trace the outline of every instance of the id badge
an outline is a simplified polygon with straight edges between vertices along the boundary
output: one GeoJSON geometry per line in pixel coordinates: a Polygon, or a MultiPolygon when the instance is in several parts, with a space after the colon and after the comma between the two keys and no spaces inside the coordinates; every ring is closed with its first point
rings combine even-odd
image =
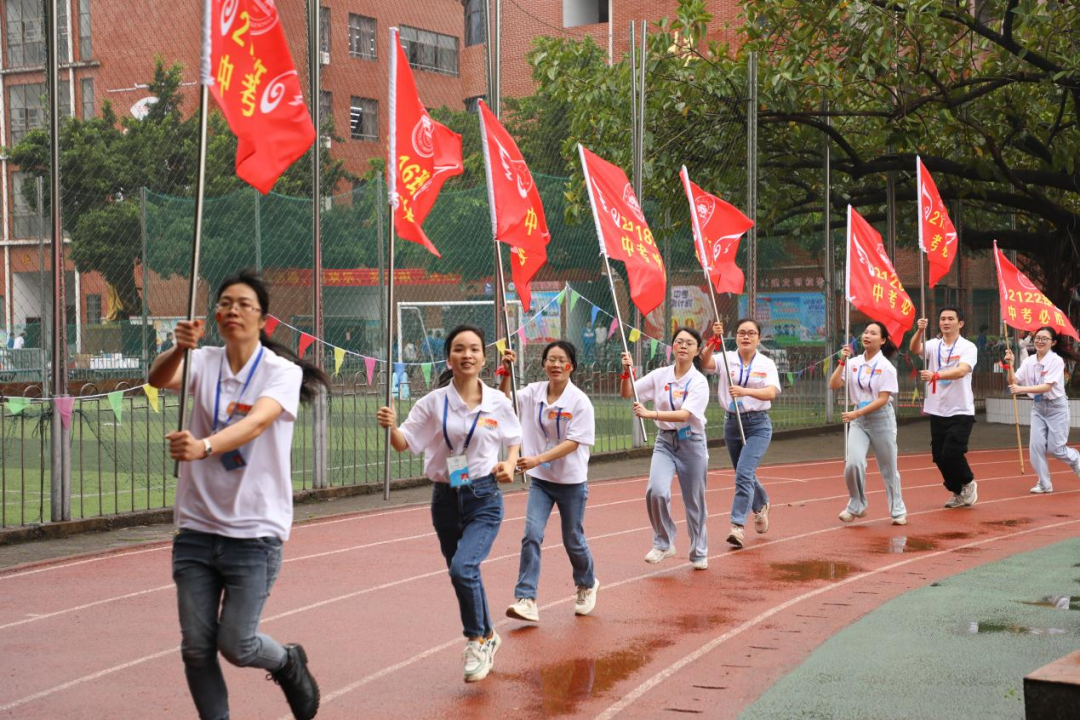
{"type": "Polygon", "coordinates": [[[946,388],[950,386],[953,382],[953,380],[945,380],[939,379],[938,381],[938,385],[942,388],[946,388]]]}
{"type": "Polygon", "coordinates": [[[862,409],[866,407],[870,404],[871,401],[862,401],[858,403],[857,409],[862,409]]]}
{"type": "Polygon", "coordinates": [[[1040,402],[1044,400],[1044,395],[1041,393],[1033,395],[1033,400],[1036,402],[1040,402]]]}
{"type": "Polygon", "coordinates": [[[235,449],[220,456],[220,460],[226,471],[232,471],[246,467],[246,462],[239,450],[235,449]]]}
{"type": "Polygon", "coordinates": [[[467,456],[463,455],[453,455],[447,458],[447,467],[449,475],[450,486],[455,488],[470,485],[471,481],[469,474],[467,456]]]}
{"type": "MultiPolygon", "coordinates": [[[[545,453],[549,451],[555,447],[555,443],[549,440],[545,444],[545,453]]],[[[547,469],[551,469],[552,465],[551,461],[540,463],[540,467],[547,469]]]]}
{"type": "Polygon", "coordinates": [[[684,426],[677,429],[677,439],[681,441],[689,439],[691,434],[692,430],[691,426],[684,426]]]}
{"type": "Polygon", "coordinates": [[[732,400],[730,404],[728,410],[729,412],[734,413],[738,411],[743,409],[743,403],[740,401],[736,401],[732,400]]]}

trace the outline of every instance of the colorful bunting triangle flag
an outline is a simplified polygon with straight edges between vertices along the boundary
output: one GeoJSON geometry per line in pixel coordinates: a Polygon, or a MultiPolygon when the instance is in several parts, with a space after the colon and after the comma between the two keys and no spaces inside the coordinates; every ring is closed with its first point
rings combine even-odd
{"type": "Polygon", "coordinates": [[[629,335],[628,341],[631,343],[635,343],[641,338],[641,333],[639,329],[633,327],[629,335]]]}
{"type": "Polygon", "coordinates": [[[70,429],[72,422],[73,408],[75,399],[70,396],[58,396],[53,399],[54,407],[60,416],[63,429],[70,429]]]}
{"type": "Polygon", "coordinates": [[[376,358],[364,356],[364,360],[367,378],[367,383],[370,387],[373,384],[375,367],[377,361],[376,358]]]}
{"type": "Polygon", "coordinates": [[[18,415],[32,403],[30,398],[16,396],[8,398],[6,405],[8,412],[13,415],[18,415]]]}
{"type": "Polygon", "coordinates": [[[159,390],[155,387],[149,384],[143,384],[143,390],[148,399],[150,406],[156,413],[160,413],[159,398],[159,390]]]}
{"type": "Polygon", "coordinates": [[[335,375],[339,374],[342,365],[346,355],[346,351],[342,348],[334,347],[334,356],[335,368],[334,373],[335,375]]]}
{"type": "Polygon", "coordinates": [[[577,292],[570,289],[570,311],[573,311],[580,297],[577,292]]]}
{"type": "Polygon", "coordinates": [[[426,384],[430,387],[431,383],[432,373],[433,367],[432,363],[423,363],[421,366],[421,370],[426,384]]]}

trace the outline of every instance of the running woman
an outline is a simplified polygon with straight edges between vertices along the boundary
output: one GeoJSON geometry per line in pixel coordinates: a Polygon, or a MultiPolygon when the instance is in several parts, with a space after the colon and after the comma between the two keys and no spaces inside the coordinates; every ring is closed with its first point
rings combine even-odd
{"type": "Polygon", "coordinates": [[[690,545],[689,558],[694,569],[705,570],[708,566],[708,553],[706,493],[708,465],[708,453],[705,436],[706,412],[709,396],[708,382],[700,370],[701,337],[695,329],[682,327],[673,334],[674,364],[657,368],[639,380],[632,381],[633,361],[629,353],[623,353],[622,398],[631,398],[635,388],[639,400],[632,405],[636,417],[654,420],[659,431],[653,451],[646,495],[647,510],[654,533],[653,547],[645,557],[645,562],[654,564],[675,555],[676,527],[670,512],[672,481],[677,473],[684,501],[690,545]],[[653,402],[654,409],[649,411],[644,404],[653,402]]]}
{"type": "Polygon", "coordinates": [[[492,624],[479,566],[488,555],[499,530],[504,514],[502,493],[497,484],[512,482],[521,438],[521,427],[510,402],[503,394],[483,383],[479,377],[485,361],[484,333],[480,328],[461,324],[450,331],[444,344],[448,370],[439,378],[439,386],[416,403],[399,430],[394,407],[380,407],[377,417],[380,426],[391,429],[391,444],[395,450],[424,454],[425,474],[433,483],[431,510],[433,523],[458,599],[460,616],[467,641],[463,655],[465,682],[477,682],[488,676],[501,641],[492,624]],[[508,459],[500,463],[500,449],[506,447],[508,459]]]}
{"type": "Polygon", "coordinates": [[[960,335],[964,322],[962,312],[956,307],[945,307],[939,314],[940,338],[922,341],[929,321],[921,317],[909,345],[911,353],[924,358],[925,369],[920,372],[920,377],[926,384],[924,411],[930,416],[932,457],[943,478],[943,484],[953,495],[943,507],[958,508],[973,505],[977,500],[977,483],[966,458],[969,440],[975,421],[975,413],[971,374],[977,362],[977,346],[960,335]]]}
{"type": "MultiPolygon", "coordinates": [[[[546,345],[541,356],[547,380],[530,384],[517,392],[522,429],[522,455],[517,462],[517,469],[531,476],[519,565],[519,579],[515,591],[515,602],[507,608],[506,616],[532,622],[539,622],[536,598],[541,565],[541,549],[547,524],[554,506],[559,508],[563,544],[571,564],[576,588],[575,615],[589,615],[595,606],[599,582],[595,577],[593,560],[583,531],[583,520],[589,492],[587,481],[590,450],[595,441],[594,409],[587,395],[571,382],[576,366],[576,350],[570,342],[559,340],[546,345]]],[[[503,359],[507,371],[516,361],[516,354],[508,349],[503,359]]],[[[503,374],[500,389],[509,396],[509,372],[503,374]]]]}
{"type": "Polygon", "coordinates": [[[1013,370],[1013,354],[1011,348],[1006,349],[1004,357],[1009,375],[1010,393],[1015,394],[1027,393],[1033,400],[1030,419],[1030,461],[1037,474],[1038,482],[1029,492],[1039,494],[1053,491],[1047,459],[1047,455],[1069,464],[1076,475],[1080,477],[1080,453],[1067,445],[1070,423],[1070,412],[1068,399],[1065,393],[1064,362],[1063,355],[1074,361],[1080,360],[1074,353],[1057,348],[1060,337],[1053,327],[1041,327],[1034,334],[1035,353],[1023,361],[1018,371],[1013,370]]]}
{"type": "Polygon", "coordinates": [[[171,458],[181,462],[175,502],[175,520],[179,530],[173,541],[172,568],[176,588],[182,638],[181,651],[187,682],[200,719],[219,720],[230,717],[227,689],[218,658],[219,651],[234,666],[264,668],[284,692],[295,718],[315,718],[320,699],[319,688],[310,672],[304,648],[297,644],[282,645],[258,630],[262,610],[281,567],[282,543],[288,540],[293,518],[293,494],[290,459],[293,433],[299,402],[313,399],[318,385],[329,387],[326,375],[265,335],[264,330],[270,299],[265,284],[254,274],[241,273],[224,281],[216,294],[215,317],[225,347],[198,347],[204,335],[204,321],[181,321],[176,326],[174,347],[156,358],[148,376],[150,386],[180,390],[184,352],[191,349],[189,390],[193,396],[189,429],[168,434],[171,458]]]}
{"type": "MultiPolygon", "coordinates": [[[[731,528],[726,541],[735,548],[742,548],[746,542],[744,530],[748,514],[753,511],[755,530],[761,535],[769,530],[769,497],[756,475],[756,471],[770,444],[773,430],[768,410],[781,389],[776,365],[770,358],[758,352],[761,330],[758,321],[744,317],[736,322],[737,351],[726,352],[730,378],[722,372],[722,362],[712,357],[712,343],[702,356],[702,365],[706,372],[719,374],[718,393],[719,401],[726,411],[724,435],[730,458],[736,473],[736,487],[731,514],[731,528]],[[741,411],[743,429],[746,439],[745,446],[739,431],[737,408],[741,411]]],[[[713,325],[714,338],[723,338],[723,325],[718,322],[713,325]]]]}
{"type": "Polygon", "coordinates": [[[841,349],[841,358],[829,381],[829,388],[836,391],[846,384],[849,397],[856,409],[843,413],[842,420],[850,425],[845,472],[849,501],[846,508],[839,514],[839,519],[846,524],[865,516],[868,506],[865,487],[868,449],[873,448],[885,485],[888,506],[893,525],[907,524],[906,509],[902,499],[900,477],[897,467],[897,429],[893,399],[899,393],[897,372],[891,360],[897,349],[884,325],[873,320],[866,327],[862,335],[863,354],[851,359],[851,348],[846,345],[841,349]]]}

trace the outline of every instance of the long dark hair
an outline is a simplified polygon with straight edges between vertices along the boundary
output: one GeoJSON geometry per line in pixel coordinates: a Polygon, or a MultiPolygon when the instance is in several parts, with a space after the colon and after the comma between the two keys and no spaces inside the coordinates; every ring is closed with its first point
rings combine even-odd
{"type": "Polygon", "coordinates": [[[741,325],[749,322],[753,324],[758,332],[760,337],[762,329],[760,323],[756,319],[749,317],[744,317],[737,320],[732,327],[736,333],[741,325]]]}
{"type": "Polygon", "coordinates": [[[880,333],[884,341],[881,350],[886,359],[891,359],[897,351],[897,345],[891,340],[888,329],[879,321],[871,321],[866,325],[867,329],[871,325],[875,325],[879,327],[880,333]]]}
{"type": "Polygon", "coordinates": [[[1032,336],[1042,331],[1047,331],[1051,336],[1051,349],[1066,361],[1076,362],[1080,362],[1080,354],[1072,347],[1068,348],[1062,347],[1064,338],[1055,328],[1048,326],[1039,327],[1032,336]]]}
{"type": "Polygon", "coordinates": [[[693,366],[699,371],[703,370],[700,357],[700,353],[703,347],[702,337],[696,329],[685,326],[681,326],[676,328],[672,336],[672,345],[679,334],[684,332],[690,335],[696,340],[698,347],[698,353],[692,358],[693,366]]]}
{"type": "MultiPolygon", "coordinates": [[[[453,328],[447,335],[444,344],[444,354],[448,361],[454,339],[460,334],[464,332],[471,332],[477,335],[481,342],[481,348],[484,349],[486,341],[484,331],[479,327],[467,324],[461,324],[453,328]]],[[[447,362],[448,368],[441,373],[438,379],[437,388],[441,388],[451,384],[453,377],[453,371],[447,362]]]]}
{"type": "MultiPolygon", "coordinates": [[[[320,368],[299,358],[293,351],[284,345],[271,339],[264,331],[260,329],[260,342],[275,354],[300,366],[303,374],[300,396],[301,402],[309,402],[315,398],[318,385],[322,385],[325,389],[329,389],[330,381],[326,373],[320,368]]],[[[216,297],[218,301],[227,288],[240,284],[248,286],[256,295],[259,302],[261,316],[265,317],[269,310],[269,293],[266,285],[255,271],[243,270],[225,280],[220,284],[216,297]]]]}
{"type": "Polygon", "coordinates": [[[541,360],[545,363],[550,350],[556,348],[562,349],[566,353],[572,368],[569,373],[571,380],[577,368],[576,349],[574,345],[568,341],[560,339],[549,343],[543,348],[541,360]]]}

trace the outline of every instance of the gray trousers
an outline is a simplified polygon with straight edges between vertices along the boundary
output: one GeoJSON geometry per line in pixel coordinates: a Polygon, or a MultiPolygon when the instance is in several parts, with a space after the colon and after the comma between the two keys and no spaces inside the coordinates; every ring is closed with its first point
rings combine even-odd
{"type": "Polygon", "coordinates": [[[646,496],[646,501],[649,518],[654,531],[654,548],[665,550],[673,546],[676,533],[676,526],[671,516],[670,510],[672,481],[677,473],[685,507],[690,544],[689,559],[693,561],[708,557],[706,493],[708,462],[708,451],[704,436],[694,431],[689,438],[679,441],[674,432],[661,431],[657,437],[652,458],[646,496]]]}
{"type": "Polygon", "coordinates": [[[1038,478],[1038,485],[1049,491],[1052,487],[1047,459],[1048,455],[1068,464],[1075,468],[1080,461],[1080,452],[1067,446],[1070,423],[1070,412],[1067,398],[1038,401],[1033,403],[1030,426],[1030,462],[1038,478]]]}
{"type": "Polygon", "coordinates": [[[894,409],[891,402],[884,407],[868,415],[858,417],[850,424],[845,472],[845,479],[849,495],[848,512],[861,515],[868,507],[865,488],[868,451],[872,446],[884,481],[890,516],[896,518],[907,514],[901,493],[901,481],[897,466],[897,429],[894,409]]]}

